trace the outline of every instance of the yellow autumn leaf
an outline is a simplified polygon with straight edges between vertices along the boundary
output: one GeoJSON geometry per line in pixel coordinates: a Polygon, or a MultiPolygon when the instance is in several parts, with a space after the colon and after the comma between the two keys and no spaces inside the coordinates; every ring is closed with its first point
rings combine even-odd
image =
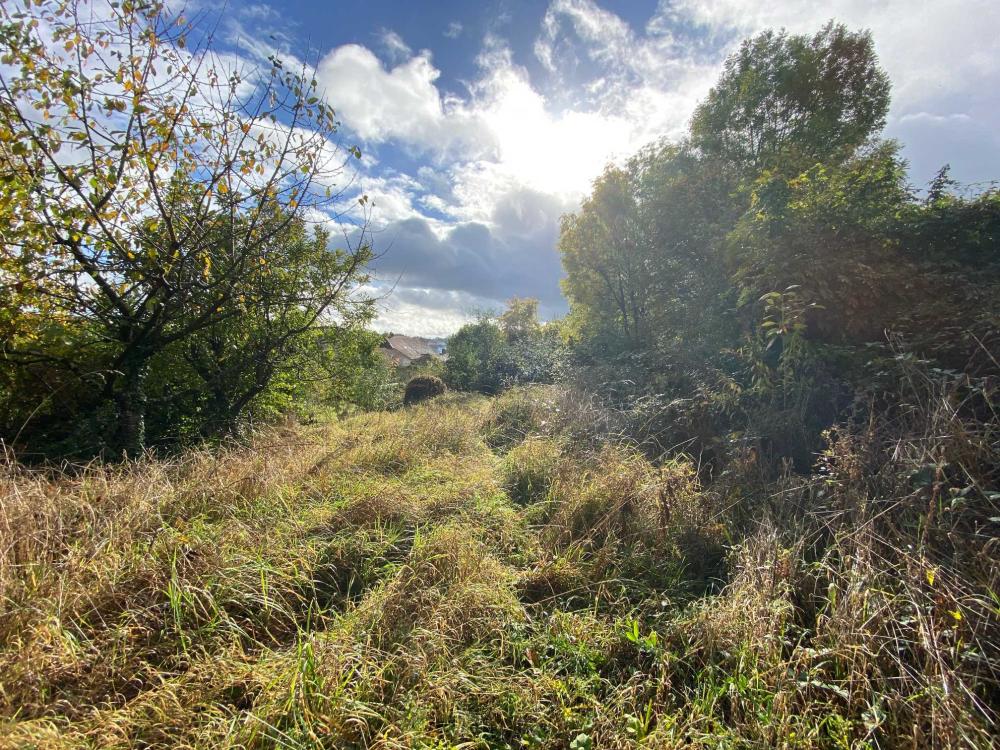
{"type": "Polygon", "coordinates": [[[934,569],[928,568],[926,571],[926,578],[930,586],[934,585],[936,574],[934,569]]]}

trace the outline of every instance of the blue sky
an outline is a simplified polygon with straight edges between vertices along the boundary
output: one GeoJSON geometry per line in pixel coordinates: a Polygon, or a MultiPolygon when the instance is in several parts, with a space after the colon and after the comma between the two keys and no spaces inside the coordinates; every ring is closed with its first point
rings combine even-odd
{"type": "Polygon", "coordinates": [[[725,57],[743,38],[768,27],[811,33],[831,18],[873,32],[880,59],[893,81],[893,103],[885,135],[901,140],[915,186],[924,185],[945,162],[959,181],[977,184],[1000,176],[1000,3],[995,0],[757,0],[583,0],[454,2],[301,0],[234,2],[225,13],[226,42],[257,56],[273,50],[314,67],[321,87],[342,121],[344,143],[357,143],[365,153],[352,186],[374,198],[374,242],[381,254],[373,291],[390,294],[380,303],[379,329],[423,335],[449,334],[479,309],[497,309],[514,294],[538,296],[544,316],[560,315],[566,308],[559,291],[560,266],[555,247],[560,215],[574,211],[605,163],[623,159],[652,138],[680,136],[695,106],[715,80],[725,57]]]}

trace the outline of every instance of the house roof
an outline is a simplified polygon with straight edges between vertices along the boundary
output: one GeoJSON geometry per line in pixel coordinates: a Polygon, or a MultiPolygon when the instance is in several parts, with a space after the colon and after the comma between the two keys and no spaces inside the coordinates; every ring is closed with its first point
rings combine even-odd
{"type": "Polygon", "coordinates": [[[390,348],[400,352],[411,359],[413,359],[426,354],[431,355],[435,355],[439,354],[441,343],[437,340],[418,337],[399,335],[393,335],[388,338],[387,342],[390,348]]]}
{"type": "Polygon", "coordinates": [[[396,366],[407,366],[411,363],[411,359],[407,357],[401,352],[384,345],[378,349],[380,355],[385,359],[388,364],[396,366]]]}

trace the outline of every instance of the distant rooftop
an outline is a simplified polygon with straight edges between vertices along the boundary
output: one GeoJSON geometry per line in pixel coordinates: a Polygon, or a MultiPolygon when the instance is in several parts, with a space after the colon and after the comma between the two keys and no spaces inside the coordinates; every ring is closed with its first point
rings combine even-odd
{"type": "Polygon", "coordinates": [[[440,359],[445,359],[446,340],[400,335],[390,335],[382,345],[380,349],[386,359],[396,366],[406,366],[424,357],[440,359]]]}

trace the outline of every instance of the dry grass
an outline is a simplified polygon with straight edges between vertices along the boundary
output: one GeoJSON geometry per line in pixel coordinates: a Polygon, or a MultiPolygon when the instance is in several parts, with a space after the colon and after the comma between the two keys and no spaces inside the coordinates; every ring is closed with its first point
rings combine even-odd
{"type": "Polygon", "coordinates": [[[997,429],[944,392],[869,429],[832,434],[820,475],[784,478],[762,493],[732,474],[706,487],[684,457],[656,464],[614,434],[615,418],[556,388],[535,388],[489,400],[452,395],[403,411],[363,415],[334,425],[260,433],[251,445],[191,453],[181,459],[41,472],[5,464],[0,483],[0,748],[591,748],[772,747],[803,748],[990,747],[997,732],[1000,599],[996,558],[997,429]]]}

